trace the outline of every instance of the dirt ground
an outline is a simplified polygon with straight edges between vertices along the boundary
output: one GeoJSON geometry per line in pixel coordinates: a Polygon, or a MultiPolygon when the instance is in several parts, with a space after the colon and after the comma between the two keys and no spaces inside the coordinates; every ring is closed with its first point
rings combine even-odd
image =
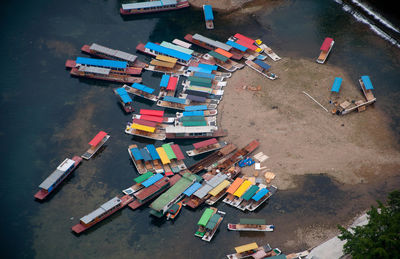
{"type": "MultiPolygon", "coordinates": [[[[312,60],[284,58],[276,63],[268,59],[272,71],[280,77],[276,80],[270,80],[248,67],[235,72],[225,88],[223,100],[219,106],[219,122],[222,128],[228,130],[227,140],[241,147],[247,144],[253,139],[258,139],[262,145],[253,154],[261,151],[271,157],[262,164],[277,175],[273,183],[280,189],[287,189],[296,187],[294,176],[298,175],[326,173],[341,183],[351,184],[366,183],[397,172],[400,167],[400,155],[394,133],[389,128],[389,120],[377,107],[369,106],[366,111],[353,113],[341,116],[334,115],[330,112],[335,106],[328,101],[337,99],[331,95],[330,90],[335,77],[343,77],[338,101],[364,100],[358,81],[359,75],[348,75],[343,69],[326,64],[321,65],[312,60]],[[306,91],[330,111],[328,113],[302,92],[306,91]],[[244,85],[253,87],[262,86],[260,91],[243,90],[244,85]]],[[[254,167],[248,167],[244,170],[249,176],[255,172],[254,167]]]]}

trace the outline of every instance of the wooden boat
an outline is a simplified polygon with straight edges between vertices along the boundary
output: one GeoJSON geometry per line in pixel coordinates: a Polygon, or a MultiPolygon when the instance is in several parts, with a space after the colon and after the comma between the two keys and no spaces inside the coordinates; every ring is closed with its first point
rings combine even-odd
{"type": "Polygon", "coordinates": [[[254,201],[250,199],[260,190],[262,190],[262,189],[267,187],[266,185],[262,184],[255,184],[251,186],[250,187],[240,198],[241,201],[234,206],[240,209],[240,210],[245,211],[245,210],[249,204],[253,202],[254,201]]]}
{"type": "MultiPolygon", "coordinates": [[[[184,111],[185,109],[186,111],[188,106],[192,106],[191,103],[193,102],[188,99],[175,97],[169,96],[164,96],[162,100],[158,100],[157,102],[157,106],[184,111]]],[[[206,110],[214,110],[217,108],[217,104],[209,102],[210,103],[199,103],[199,105],[202,105],[201,109],[206,110]]]]}
{"type": "Polygon", "coordinates": [[[258,231],[267,232],[274,231],[275,226],[273,225],[266,225],[266,223],[265,219],[259,219],[241,218],[239,224],[236,224],[228,223],[228,227],[227,225],[228,230],[237,231],[258,231]]]}
{"type": "Polygon", "coordinates": [[[165,140],[166,136],[165,131],[163,124],[158,125],[154,123],[150,125],[149,127],[150,123],[146,123],[142,120],[139,120],[142,122],[140,123],[139,124],[136,118],[132,123],[128,123],[125,129],[125,133],[128,134],[138,136],[145,138],[153,139],[158,140],[165,140]],[[148,125],[143,125],[143,124],[147,124],[148,125]]]}
{"type": "Polygon", "coordinates": [[[165,11],[178,10],[182,8],[185,8],[190,6],[189,1],[185,0],[163,0],[161,1],[151,1],[134,3],[122,4],[122,6],[120,10],[121,15],[131,15],[136,14],[151,13],[165,11]]]}
{"type": "Polygon", "coordinates": [[[178,82],[179,82],[179,76],[175,76],[164,74],[161,79],[160,84],[160,91],[158,97],[160,99],[166,97],[166,96],[173,97],[175,96],[175,94],[178,82]]]}
{"type": "Polygon", "coordinates": [[[208,208],[206,208],[202,215],[197,224],[198,225],[198,229],[195,234],[195,236],[203,238],[203,237],[206,232],[206,226],[211,217],[216,214],[218,210],[216,208],[212,207],[208,208]]]}
{"type": "MultiPolygon", "coordinates": [[[[195,95],[184,93],[181,92],[178,97],[179,98],[181,98],[189,100],[189,106],[209,105],[212,104],[218,105],[220,101],[220,99],[214,98],[209,98],[197,95],[195,95]]],[[[186,110],[189,107],[185,107],[186,110]]],[[[207,108],[209,107],[204,107],[207,108]]],[[[189,109],[191,109],[190,107],[189,109]]]]}
{"type": "Polygon", "coordinates": [[[149,100],[154,101],[154,102],[158,100],[158,98],[157,96],[152,93],[154,93],[154,89],[138,83],[135,83],[130,86],[129,86],[125,84],[123,87],[125,90],[127,92],[135,95],[149,100]]]}
{"type": "MultiPolygon", "coordinates": [[[[164,151],[168,161],[165,164],[163,160],[162,159],[163,164],[168,166],[171,172],[170,175],[175,174],[187,169],[187,168],[183,160],[185,159],[181,149],[180,149],[179,145],[175,144],[173,142],[169,143],[166,143],[161,146],[164,151]]],[[[169,172],[166,171],[165,175],[169,177],[169,172]]]]}
{"type": "Polygon", "coordinates": [[[243,56],[245,58],[248,60],[255,60],[253,59],[259,58],[260,54],[263,50],[257,46],[256,47],[255,40],[254,40],[239,33],[234,34],[236,35],[230,37],[227,41],[232,41],[239,45],[243,46],[245,48],[243,56]]]}
{"type": "Polygon", "coordinates": [[[267,200],[277,191],[277,187],[273,185],[269,186],[270,187],[260,189],[251,199],[252,201],[246,207],[247,210],[252,211],[256,210],[259,206],[267,200]]]}
{"type": "Polygon", "coordinates": [[[126,113],[130,113],[134,111],[134,109],[132,105],[132,101],[133,102],[131,98],[127,92],[124,88],[118,88],[113,90],[116,96],[118,96],[120,102],[123,108],[126,113]]]}
{"type": "Polygon", "coordinates": [[[201,239],[208,242],[210,242],[213,237],[218,229],[219,225],[222,223],[224,216],[226,213],[222,211],[218,211],[217,213],[213,215],[207,223],[205,227],[206,231],[201,239]]]}
{"type": "Polygon", "coordinates": [[[171,206],[171,207],[168,211],[166,215],[167,220],[171,219],[175,219],[175,218],[179,213],[181,210],[182,206],[182,202],[178,202],[171,206]]]}
{"type": "Polygon", "coordinates": [[[144,69],[149,71],[162,73],[169,74],[175,74],[179,75],[183,74],[185,70],[185,66],[177,64],[175,63],[177,62],[170,62],[164,61],[167,58],[169,59],[173,59],[172,58],[164,56],[165,58],[163,58],[164,60],[160,60],[160,56],[162,55],[158,55],[156,59],[152,59],[149,65],[147,65],[144,69]]]}
{"type": "Polygon", "coordinates": [[[184,121],[206,121],[207,125],[216,125],[217,117],[215,116],[182,116],[184,117],[176,118],[176,123],[173,125],[178,126],[182,126],[184,121]]]}
{"type": "Polygon", "coordinates": [[[89,46],[90,45],[83,45],[81,49],[82,52],[101,58],[128,62],[128,64],[132,69],[136,69],[139,75],[142,71],[142,67],[143,69],[146,65],[147,64],[138,60],[137,56],[129,53],[118,50],[108,48],[99,44],[93,43],[89,46]]]}
{"type": "Polygon", "coordinates": [[[203,5],[203,9],[205,20],[206,28],[209,29],[214,29],[214,24],[213,22],[214,18],[213,14],[212,7],[211,5],[203,5]]]}
{"type": "Polygon", "coordinates": [[[252,152],[258,147],[260,143],[256,140],[254,140],[241,149],[235,152],[232,156],[227,159],[216,165],[215,164],[215,168],[221,170],[219,171],[224,171],[231,167],[238,162],[244,157],[248,155],[252,152]]]}
{"type": "Polygon", "coordinates": [[[268,71],[270,67],[267,63],[263,62],[260,60],[256,60],[252,61],[250,60],[246,60],[245,63],[247,65],[254,70],[263,75],[269,79],[274,80],[278,78],[278,77],[276,74],[269,72],[268,71]]]}
{"type": "Polygon", "coordinates": [[[111,136],[106,133],[107,132],[101,131],[89,142],[90,147],[81,157],[87,160],[88,160],[103,146],[110,137],[111,136]]]}
{"type": "Polygon", "coordinates": [[[188,156],[194,156],[202,154],[208,152],[220,149],[226,145],[228,143],[224,142],[218,142],[217,139],[213,138],[207,140],[195,143],[193,145],[195,149],[187,151],[186,152],[188,156]]]}
{"type": "Polygon", "coordinates": [[[174,44],[180,46],[184,48],[189,49],[191,48],[192,44],[190,44],[181,40],[177,39],[175,39],[171,42],[174,44]]]}
{"type": "Polygon", "coordinates": [[[189,116],[197,116],[210,117],[214,117],[217,115],[218,111],[216,110],[200,110],[196,111],[191,111],[177,112],[176,115],[176,119],[180,120],[182,117],[189,116]]]}
{"type": "Polygon", "coordinates": [[[230,202],[228,204],[234,207],[237,207],[243,200],[242,196],[249,190],[253,187],[253,182],[249,181],[250,180],[245,180],[234,193],[233,196],[234,196],[233,200],[230,200],[230,202]]]}
{"type": "Polygon", "coordinates": [[[154,174],[154,173],[149,171],[139,176],[134,179],[135,184],[128,188],[123,190],[122,192],[127,195],[131,195],[140,190],[144,188],[144,185],[141,183],[155,175],[154,174]]]}
{"type": "Polygon", "coordinates": [[[205,126],[217,126],[216,120],[213,120],[212,117],[197,117],[189,116],[191,117],[186,116],[179,120],[175,121],[174,126],[177,127],[181,126],[182,127],[186,127],[205,126]],[[206,119],[209,118],[211,119],[206,119]]]}
{"type": "Polygon", "coordinates": [[[150,144],[146,145],[145,149],[149,152],[152,159],[152,162],[154,170],[157,173],[165,173],[164,167],[162,165],[161,159],[154,145],[153,144],[150,144]]]}
{"type": "Polygon", "coordinates": [[[223,81],[227,78],[230,78],[232,75],[232,73],[216,71],[218,67],[219,66],[213,65],[215,66],[211,66],[208,64],[199,63],[197,67],[193,66],[189,66],[184,72],[183,75],[187,77],[192,76],[203,77],[210,78],[217,81],[223,81]]]}
{"type": "Polygon", "coordinates": [[[40,200],[44,200],[51,193],[70,175],[78,166],[82,160],[82,158],[78,156],[74,156],[72,159],[66,158],[61,164],[57,166],[56,170],[45,179],[39,186],[39,190],[34,196],[36,199],[40,200]]]}
{"type": "Polygon", "coordinates": [[[233,201],[235,197],[234,194],[238,188],[242,185],[245,180],[242,178],[236,178],[235,180],[226,191],[227,195],[223,201],[225,203],[229,204],[233,201]]]}
{"type": "Polygon", "coordinates": [[[278,248],[272,249],[269,244],[260,247],[254,242],[255,243],[251,243],[241,246],[235,247],[236,253],[227,255],[228,258],[230,259],[253,258],[263,258],[276,256],[281,254],[281,252],[278,248]]]}
{"type": "Polygon", "coordinates": [[[120,198],[116,197],[110,200],[102,205],[97,209],[92,212],[81,218],[79,223],[72,227],[72,231],[78,234],[82,232],[108,217],[113,214],[119,210],[123,208],[133,200],[133,197],[129,195],[125,195],[120,198]]]}
{"type": "Polygon", "coordinates": [[[227,71],[232,72],[233,72],[244,67],[244,65],[240,63],[238,63],[230,59],[233,55],[233,54],[222,49],[218,48],[215,51],[213,50],[204,55],[204,59],[214,61],[216,65],[227,71]]]}
{"type": "Polygon", "coordinates": [[[367,101],[371,103],[376,101],[376,99],[373,94],[372,91],[374,88],[370,80],[369,76],[361,76],[361,77],[359,80],[360,85],[363,92],[367,101]]]}
{"type": "Polygon", "coordinates": [[[151,163],[151,157],[147,150],[143,149],[139,149],[136,144],[129,145],[128,152],[139,174],[144,174],[149,171],[153,171],[153,167],[151,163]]]}
{"type": "Polygon", "coordinates": [[[168,124],[173,124],[175,121],[175,117],[160,117],[149,115],[133,114],[132,119],[136,118],[137,119],[152,121],[159,123],[168,124]]]}
{"type": "Polygon", "coordinates": [[[197,174],[203,170],[207,170],[208,171],[212,170],[214,164],[218,164],[218,160],[219,161],[226,158],[226,157],[237,149],[236,145],[230,143],[221,149],[217,151],[214,152],[198,162],[194,164],[190,167],[189,168],[190,171],[197,174]]]}
{"type": "Polygon", "coordinates": [[[212,126],[196,126],[192,127],[176,126],[178,127],[173,126],[169,126],[167,127],[166,128],[166,138],[171,139],[185,139],[208,138],[212,138],[226,136],[228,131],[224,130],[218,129],[218,127],[212,126]]]}
{"type": "Polygon", "coordinates": [[[326,60],[330,52],[331,51],[334,44],[334,40],[332,38],[326,37],[322,45],[321,46],[320,50],[321,50],[320,54],[317,59],[316,62],[321,64],[325,63],[326,60]]]}
{"type": "Polygon", "coordinates": [[[257,39],[256,41],[255,39],[255,44],[263,50],[263,52],[267,54],[273,61],[277,61],[281,59],[272,49],[265,44],[259,39],[257,39]]]}
{"type": "Polygon", "coordinates": [[[231,184],[231,181],[227,180],[228,178],[229,180],[229,175],[226,179],[209,192],[210,195],[209,198],[204,202],[209,205],[213,205],[225,195],[227,190],[231,184]]]}

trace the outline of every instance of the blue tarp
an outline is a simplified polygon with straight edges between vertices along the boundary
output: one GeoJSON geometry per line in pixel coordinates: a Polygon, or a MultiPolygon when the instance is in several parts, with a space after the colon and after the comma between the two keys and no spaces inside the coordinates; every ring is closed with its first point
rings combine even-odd
{"type": "Polygon", "coordinates": [[[149,49],[162,54],[176,58],[180,60],[189,61],[192,57],[192,56],[185,53],[181,52],[171,49],[163,47],[159,45],[155,44],[151,42],[148,42],[145,46],[145,48],[149,49]]]}
{"type": "Polygon", "coordinates": [[[203,5],[204,14],[205,18],[205,20],[214,20],[213,12],[212,10],[212,6],[210,5],[203,5]]]}
{"type": "Polygon", "coordinates": [[[332,86],[331,91],[331,92],[335,92],[337,93],[339,92],[342,81],[342,78],[336,77],[332,86]]]}
{"type": "Polygon", "coordinates": [[[121,99],[124,104],[131,103],[132,101],[131,97],[128,95],[120,95],[121,99]]]}
{"type": "Polygon", "coordinates": [[[183,114],[183,116],[204,116],[204,111],[184,111],[183,114]]]}
{"type": "Polygon", "coordinates": [[[158,152],[156,150],[155,146],[151,144],[147,145],[146,146],[146,147],[150,154],[153,160],[160,159],[158,152]]]}
{"type": "Polygon", "coordinates": [[[215,65],[213,65],[201,63],[197,65],[199,66],[197,67],[209,70],[217,70],[218,67],[215,65]]]}
{"type": "Polygon", "coordinates": [[[126,4],[122,4],[122,6],[123,10],[140,9],[144,9],[155,8],[160,7],[164,5],[176,5],[178,1],[174,0],[162,0],[160,1],[151,1],[134,3],[126,4]]]}
{"type": "Polygon", "coordinates": [[[97,59],[82,57],[77,57],[76,59],[76,63],[78,64],[94,66],[100,67],[113,68],[125,69],[127,66],[127,62],[123,61],[118,61],[102,59],[97,59]]]}
{"type": "Polygon", "coordinates": [[[206,102],[206,98],[204,97],[199,96],[195,95],[191,95],[189,94],[185,97],[188,99],[195,102],[199,102],[203,103],[206,102]]]}
{"type": "Polygon", "coordinates": [[[193,184],[184,191],[183,194],[187,195],[185,196],[190,196],[195,192],[201,187],[202,187],[202,184],[201,184],[197,182],[196,182],[193,184]]]}
{"type": "Polygon", "coordinates": [[[142,148],[144,149],[140,149],[140,152],[142,156],[145,161],[151,161],[152,159],[149,153],[146,149],[142,148]]]}
{"type": "Polygon", "coordinates": [[[134,83],[131,87],[133,87],[134,88],[150,94],[152,94],[154,91],[155,90],[151,88],[144,85],[138,83],[134,83]]]}
{"type": "Polygon", "coordinates": [[[143,186],[148,187],[152,185],[156,182],[163,178],[163,175],[159,173],[155,175],[154,175],[145,181],[143,182],[142,183],[143,186]]]}
{"type": "Polygon", "coordinates": [[[170,77],[169,75],[164,74],[161,79],[160,86],[161,87],[167,87],[168,85],[168,84],[170,77]]]}
{"type": "Polygon", "coordinates": [[[143,158],[138,148],[131,148],[131,150],[130,150],[135,160],[142,160],[143,158]]]}
{"type": "Polygon", "coordinates": [[[207,110],[207,106],[205,105],[197,105],[193,106],[187,106],[185,107],[185,111],[200,111],[207,110]]]}
{"type": "Polygon", "coordinates": [[[244,52],[247,50],[247,47],[241,45],[233,41],[228,40],[226,43],[228,45],[234,48],[244,52]]]}
{"type": "Polygon", "coordinates": [[[122,88],[117,88],[116,91],[119,95],[127,95],[128,94],[126,90],[125,89],[121,87],[122,88]]]}
{"type": "Polygon", "coordinates": [[[165,101],[177,103],[184,104],[186,103],[186,99],[180,98],[170,96],[166,96],[162,99],[165,101]]]}
{"type": "Polygon", "coordinates": [[[270,67],[270,65],[266,64],[268,63],[263,62],[260,60],[257,59],[252,61],[263,68],[263,69],[268,70],[270,67]]]}
{"type": "Polygon", "coordinates": [[[213,79],[215,78],[215,75],[213,74],[201,72],[195,72],[194,75],[196,77],[208,78],[213,79]]]}
{"type": "Polygon", "coordinates": [[[206,73],[211,74],[212,72],[212,70],[198,67],[189,66],[188,69],[189,71],[198,72],[206,73]]]}
{"type": "Polygon", "coordinates": [[[259,190],[251,199],[257,202],[269,192],[269,190],[265,188],[263,188],[259,190]]]}
{"type": "Polygon", "coordinates": [[[370,76],[361,76],[361,78],[364,84],[366,90],[370,90],[374,89],[369,77],[370,76]]]}

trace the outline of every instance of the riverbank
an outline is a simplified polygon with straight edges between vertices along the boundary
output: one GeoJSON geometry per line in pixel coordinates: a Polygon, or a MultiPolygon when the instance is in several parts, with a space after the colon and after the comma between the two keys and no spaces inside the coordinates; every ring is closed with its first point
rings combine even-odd
{"type": "Polygon", "coordinates": [[[287,1],[267,0],[222,0],[218,1],[206,0],[189,0],[190,4],[194,7],[201,8],[204,4],[208,4],[212,5],[213,9],[219,12],[231,15],[232,12],[249,13],[253,13],[261,10],[267,8],[268,8],[268,11],[271,11],[271,8],[281,4],[287,1]]]}

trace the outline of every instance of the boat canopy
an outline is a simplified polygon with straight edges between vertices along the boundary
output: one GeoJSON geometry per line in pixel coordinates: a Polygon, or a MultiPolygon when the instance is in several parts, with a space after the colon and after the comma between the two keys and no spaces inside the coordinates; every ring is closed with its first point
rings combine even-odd
{"type": "Polygon", "coordinates": [[[255,185],[253,185],[243,194],[242,198],[247,201],[250,200],[259,189],[259,186],[255,185]]]}
{"type": "Polygon", "coordinates": [[[225,62],[229,59],[227,57],[218,53],[214,51],[210,51],[208,54],[221,61],[225,62]]]}
{"type": "Polygon", "coordinates": [[[203,63],[199,63],[198,66],[200,68],[206,69],[209,70],[217,70],[218,67],[215,65],[207,64],[203,63]]]}
{"type": "Polygon", "coordinates": [[[364,84],[366,90],[370,90],[374,89],[369,77],[370,76],[361,76],[361,78],[364,84]]]}
{"type": "Polygon", "coordinates": [[[166,90],[169,91],[175,91],[178,81],[178,79],[180,78],[171,76],[169,79],[169,80],[166,90]]]}
{"type": "Polygon", "coordinates": [[[228,175],[219,173],[216,175],[208,181],[207,180],[207,184],[213,187],[214,188],[218,185],[224,180],[228,177],[226,176],[228,175]]]}
{"type": "Polygon", "coordinates": [[[136,147],[132,148],[131,147],[130,151],[133,156],[134,159],[137,160],[143,160],[142,154],[141,154],[140,150],[136,147]]]}
{"type": "Polygon", "coordinates": [[[156,110],[144,109],[140,109],[140,114],[143,115],[147,115],[156,116],[163,117],[164,115],[164,111],[160,110],[156,110]]]}
{"type": "Polygon", "coordinates": [[[109,75],[111,71],[111,69],[107,68],[98,67],[90,66],[82,66],[77,70],[87,73],[91,73],[105,75],[109,75]]]}
{"type": "Polygon", "coordinates": [[[252,184],[253,183],[247,180],[245,180],[239,187],[235,192],[233,195],[239,197],[241,197],[247,190],[252,184]]]}
{"type": "Polygon", "coordinates": [[[228,193],[233,195],[234,193],[244,181],[244,179],[242,178],[236,178],[234,182],[232,184],[227,190],[227,194],[228,193]]]}
{"type": "Polygon", "coordinates": [[[254,51],[258,51],[258,53],[260,49],[256,46],[251,43],[248,42],[240,39],[239,38],[236,42],[236,43],[245,47],[249,49],[254,51]]]}
{"type": "Polygon", "coordinates": [[[199,83],[203,83],[207,84],[207,85],[212,83],[212,79],[211,78],[199,77],[194,76],[190,76],[189,75],[188,80],[192,82],[191,83],[197,82],[199,83]]]}
{"type": "Polygon", "coordinates": [[[184,121],[182,122],[182,126],[187,127],[193,127],[202,126],[206,126],[208,125],[206,121],[204,120],[202,121],[184,121]]]}
{"type": "Polygon", "coordinates": [[[208,38],[196,33],[192,37],[192,39],[202,42],[206,43],[207,44],[216,48],[221,48],[227,51],[229,51],[231,48],[232,47],[228,45],[218,41],[208,38]]]}
{"type": "Polygon", "coordinates": [[[179,51],[185,53],[189,55],[192,55],[194,51],[195,50],[193,50],[176,45],[165,41],[163,41],[160,45],[167,48],[173,49],[177,51],[179,51]]]}
{"type": "Polygon", "coordinates": [[[122,88],[118,88],[115,90],[116,92],[120,97],[123,103],[126,104],[132,102],[132,99],[131,98],[125,89],[121,87],[122,88]]]}
{"type": "Polygon", "coordinates": [[[185,48],[189,48],[188,49],[193,45],[191,44],[186,42],[178,39],[175,39],[171,42],[177,45],[181,46],[185,48]]]}
{"type": "Polygon", "coordinates": [[[187,106],[185,107],[185,111],[200,111],[207,110],[207,105],[193,105],[191,106],[187,106]]]}
{"type": "Polygon", "coordinates": [[[168,159],[173,160],[171,159],[175,159],[177,158],[171,147],[171,146],[168,142],[167,144],[163,144],[162,147],[165,151],[167,155],[168,159]]]}
{"type": "Polygon", "coordinates": [[[251,44],[254,44],[255,40],[254,40],[239,33],[237,33],[233,36],[236,38],[247,42],[251,44]]]}
{"type": "Polygon", "coordinates": [[[248,251],[257,249],[258,247],[257,243],[253,242],[255,243],[252,243],[236,247],[235,246],[235,251],[240,254],[241,253],[247,252],[248,251]]]}
{"type": "Polygon", "coordinates": [[[188,54],[175,50],[171,49],[155,44],[151,42],[148,42],[145,46],[145,48],[162,54],[176,58],[179,60],[188,61],[192,58],[192,56],[188,54]]]}
{"type": "Polygon", "coordinates": [[[221,217],[222,216],[218,214],[214,214],[210,219],[206,225],[205,228],[209,230],[210,230],[214,229],[221,217]]]}
{"type": "Polygon", "coordinates": [[[137,58],[138,57],[129,53],[113,49],[111,49],[95,43],[92,43],[89,49],[93,51],[94,51],[105,54],[109,56],[113,57],[129,62],[134,62],[137,58]]]}
{"type": "Polygon", "coordinates": [[[165,151],[162,147],[158,147],[157,149],[156,147],[156,150],[160,157],[162,164],[169,164],[170,162],[170,161],[165,151]]]}
{"type": "Polygon", "coordinates": [[[229,40],[226,43],[226,44],[231,46],[236,49],[241,51],[244,52],[247,50],[247,47],[241,45],[233,41],[229,40]]]}
{"type": "Polygon", "coordinates": [[[213,12],[212,10],[212,6],[210,5],[203,5],[204,14],[205,18],[205,20],[210,21],[214,20],[213,12]]]}
{"type": "Polygon", "coordinates": [[[71,159],[67,158],[57,167],[57,169],[62,171],[65,172],[71,168],[75,163],[75,161],[71,159]]]}
{"type": "Polygon", "coordinates": [[[167,87],[168,85],[168,81],[169,83],[170,76],[166,74],[164,74],[161,79],[160,86],[161,87],[167,87]]]}
{"type": "Polygon", "coordinates": [[[76,62],[77,64],[86,65],[99,67],[114,68],[121,69],[125,69],[127,66],[127,62],[125,61],[119,61],[103,59],[97,59],[82,57],[78,57],[76,58],[76,62]]]}
{"type": "Polygon", "coordinates": [[[334,82],[331,89],[331,92],[334,92],[338,93],[340,89],[342,81],[342,78],[338,77],[335,77],[334,82]]]}
{"type": "Polygon", "coordinates": [[[191,133],[210,133],[217,129],[217,127],[213,126],[204,126],[192,127],[174,126],[167,126],[166,129],[166,133],[180,134],[191,133]]]}
{"type": "Polygon", "coordinates": [[[163,178],[163,175],[161,173],[157,173],[159,174],[156,174],[151,177],[143,182],[142,183],[143,186],[148,187],[152,185],[163,178]]]}
{"type": "Polygon", "coordinates": [[[229,52],[219,48],[218,48],[214,51],[228,58],[230,58],[234,55],[233,54],[229,52]]]}
{"type": "Polygon", "coordinates": [[[260,219],[244,218],[240,218],[240,224],[247,225],[266,225],[266,220],[264,219],[260,219]]]}
{"type": "Polygon", "coordinates": [[[253,200],[257,202],[269,192],[269,190],[267,188],[263,188],[259,190],[252,198],[252,200],[253,200]]]}
{"type": "Polygon", "coordinates": [[[214,79],[215,78],[215,74],[206,73],[202,72],[194,72],[194,75],[195,77],[206,78],[214,79]]]}
{"type": "Polygon", "coordinates": [[[164,119],[163,117],[154,116],[148,115],[140,115],[140,119],[144,120],[149,121],[160,123],[162,123],[164,119]]]}
{"type": "Polygon", "coordinates": [[[213,189],[210,191],[209,192],[210,195],[215,196],[217,195],[223,190],[231,184],[231,182],[227,180],[223,180],[222,182],[213,189]]]}
{"type": "Polygon", "coordinates": [[[169,96],[164,96],[163,100],[169,102],[177,103],[181,104],[185,104],[186,103],[186,99],[182,98],[180,98],[169,96]]]}
{"type": "Polygon", "coordinates": [[[154,91],[154,89],[148,87],[142,84],[137,83],[133,83],[135,84],[132,84],[133,89],[134,88],[150,94],[152,94],[154,91]]]}
{"type": "Polygon", "coordinates": [[[158,60],[167,62],[172,63],[176,63],[177,61],[177,59],[175,58],[170,57],[162,55],[157,55],[156,58],[158,60]]]}
{"type": "Polygon", "coordinates": [[[213,138],[199,142],[193,144],[194,148],[196,149],[209,146],[210,145],[217,144],[218,142],[216,138],[213,138]]]}
{"type": "Polygon", "coordinates": [[[156,66],[164,67],[168,68],[172,68],[174,67],[176,63],[172,63],[158,60],[152,59],[154,60],[151,60],[150,64],[156,66]]]}
{"type": "Polygon", "coordinates": [[[270,67],[271,66],[266,63],[260,60],[256,59],[252,61],[254,62],[254,63],[261,67],[265,70],[268,70],[270,67]]]}
{"type": "Polygon", "coordinates": [[[134,3],[126,4],[122,4],[122,8],[123,10],[142,9],[147,9],[161,7],[167,5],[175,5],[177,4],[177,0],[163,0],[159,1],[151,1],[134,3]]]}
{"type": "Polygon", "coordinates": [[[89,143],[89,145],[93,146],[93,147],[98,145],[104,138],[105,137],[107,136],[107,133],[103,131],[100,131],[89,143]]]}
{"type": "Polygon", "coordinates": [[[198,72],[206,73],[211,74],[212,72],[212,70],[207,69],[199,67],[197,67],[189,66],[187,70],[189,71],[198,72]]]}
{"type": "Polygon", "coordinates": [[[140,149],[140,152],[145,162],[146,161],[151,161],[152,159],[149,153],[146,149],[142,148],[144,149],[140,149]]]}
{"type": "Polygon", "coordinates": [[[108,201],[102,205],[97,209],[89,214],[85,216],[80,219],[84,224],[88,224],[97,218],[104,213],[119,205],[121,202],[121,201],[118,197],[114,197],[114,198],[108,201]]]}
{"type": "Polygon", "coordinates": [[[214,90],[208,87],[196,86],[190,86],[186,88],[186,92],[190,94],[192,93],[189,91],[195,91],[208,94],[212,94],[213,91],[214,90]]]}
{"type": "Polygon", "coordinates": [[[147,144],[149,145],[146,145],[146,147],[150,154],[153,160],[161,159],[160,158],[160,157],[157,152],[155,146],[151,144],[147,144]]]}
{"type": "Polygon", "coordinates": [[[48,190],[64,175],[65,171],[62,171],[57,169],[47,177],[39,186],[39,188],[46,190],[48,190]]]}
{"type": "MultiPolygon", "coordinates": [[[[198,80],[196,81],[190,81],[190,86],[198,86],[203,87],[210,88],[212,87],[212,83],[211,81],[209,82],[202,82],[198,80]]],[[[204,79],[208,79],[206,78],[201,78],[204,79]]],[[[211,80],[210,78],[209,80],[211,80]]]]}
{"type": "Polygon", "coordinates": [[[204,111],[184,111],[182,114],[183,117],[188,116],[204,116],[204,111]]]}
{"type": "Polygon", "coordinates": [[[321,51],[325,51],[325,52],[329,51],[330,48],[333,41],[333,39],[328,37],[326,39],[325,37],[323,44],[322,44],[320,49],[321,51]]]}
{"type": "Polygon", "coordinates": [[[139,176],[134,179],[134,180],[136,183],[140,183],[148,179],[154,175],[152,172],[149,171],[147,172],[146,173],[139,176]]]}
{"type": "Polygon", "coordinates": [[[213,215],[214,211],[213,209],[207,208],[202,215],[199,221],[198,221],[197,225],[204,226],[205,226],[211,217],[213,215]]]}
{"type": "Polygon", "coordinates": [[[139,124],[133,123],[132,122],[131,128],[152,133],[154,133],[155,129],[154,127],[151,127],[139,124]]]}
{"type": "Polygon", "coordinates": [[[203,116],[183,116],[185,117],[181,117],[180,120],[180,121],[184,122],[182,121],[205,121],[205,117],[203,116]]]}
{"type": "Polygon", "coordinates": [[[197,102],[203,103],[206,102],[207,98],[195,95],[187,94],[186,99],[188,99],[192,101],[197,102]]]}
{"type": "Polygon", "coordinates": [[[134,123],[150,127],[155,127],[158,125],[154,122],[141,119],[138,119],[134,118],[133,120],[133,124],[134,123]]]}
{"type": "Polygon", "coordinates": [[[190,187],[186,189],[183,193],[184,194],[187,196],[190,196],[202,186],[203,185],[198,182],[194,182],[196,183],[193,183],[190,187]]]}
{"type": "Polygon", "coordinates": [[[175,144],[171,145],[171,147],[175,155],[177,160],[181,160],[185,159],[184,155],[181,149],[180,149],[179,145],[175,144]]]}

